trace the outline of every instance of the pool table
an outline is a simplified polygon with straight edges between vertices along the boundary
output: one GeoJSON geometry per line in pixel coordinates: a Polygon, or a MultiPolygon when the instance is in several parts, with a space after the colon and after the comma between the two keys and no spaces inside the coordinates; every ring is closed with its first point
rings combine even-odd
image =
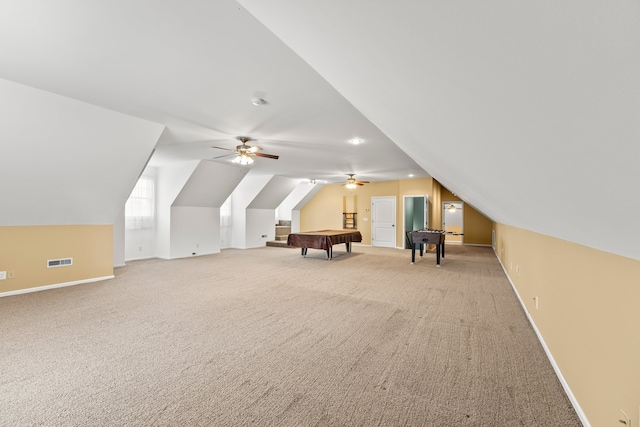
{"type": "Polygon", "coordinates": [[[362,242],[362,236],[360,232],[355,230],[321,230],[317,231],[294,233],[289,234],[287,241],[288,245],[301,248],[301,256],[306,257],[308,247],[309,248],[326,250],[327,259],[332,259],[333,255],[332,249],[333,245],[338,244],[345,243],[347,253],[351,253],[351,242],[362,242]]]}

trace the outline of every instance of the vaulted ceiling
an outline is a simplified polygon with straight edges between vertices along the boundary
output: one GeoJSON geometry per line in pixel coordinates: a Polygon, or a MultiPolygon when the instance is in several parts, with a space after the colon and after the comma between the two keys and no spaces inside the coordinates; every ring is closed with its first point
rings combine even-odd
{"type": "MultiPolygon", "coordinates": [[[[640,183],[640,119],[640,5],[634,1],[610,2],[591,0],[576,2],[491,0],[482,2],[326,0],[318,3],[295,0],[141,1],[84,2],[79,0],[43,1],[7,1],[0,3],[0,78],[142,120],[137,126],[153,133],[147,122],[164,126],[150,164],[212,158],[225,153],[210,146],[234,147],[238,134],[254,137],[266,153],[281,155],[279,160],[259,158],[251,168],[286,177],[342,181],[348,172],[372,181],[430,175],[496,221],[640,260],[637,187],[640,183]],[[252,97],[265,98],[267,105],[253,106],[252,97]],[[360,137],[364,142],[354,147],[347,140],[360,137]]],[[[3,173],[4,180],[58,161],[60,153],[49,150],[42,159],[38,146],[74,150],[77,162],[98,164],[101,159],[79,145],[81,139],[88,146],[105,145],[105,136],[88,139],[51,127],[51,140],[29,130],[29,108],[25,108],[11,133],[0,131],[0,157],[14,151],[17,131],[24,129],[25,139],[35,146],[3,173]]],[[[136,175],[139,162],[131,162],[125,176],[136,175]]],[[[125,126],[106,119],[103,126],[125,126]]]]}

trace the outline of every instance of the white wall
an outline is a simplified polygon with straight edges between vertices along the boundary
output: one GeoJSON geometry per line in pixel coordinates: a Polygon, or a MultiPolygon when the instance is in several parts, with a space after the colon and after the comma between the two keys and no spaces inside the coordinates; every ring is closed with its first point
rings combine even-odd
{"type": "Polygon", "coordinates": [[[157,169],[157,193],[156,212],[157,224],[156,247],[156,256],[166,259],[171,259],[171,240],[172,236],[171,229],[171,206],[179,193],[199,163],[198,161],[190,161],[163,167],[157,169]]]}
{"type": "Polygon", "coordinates": [[[276,220],[292,220],[292,211],[297,204],[310,192],[318,185],[316,184],[310,184],[308,180],[304,180],[297,185],[279,205],[276,210],[276,220]]]}
{"type": "Polygon", "coordinates": [[[302,196],[297,202],[291,209],[291,216],[292,220],[291,227],[291,233],[300,232],[300,210],[325,186],[322,184],[315,184],[308,186],[312,188],[303,195],[301,191],[296,197],[302,196]]]}
{"type": "Polygon", "coordinates": [[[233,218],[231,214],[232,210],[232,197],[230,196],[223,204],[220,209],[220,249],[230,248],[232,244],[232,236],[233,218]],[[226,210],[229,215],[223,215],[226,210]]]}
{"type": "Polygon", "coordinates": [[[130,261],[140,259],[146,259],[156,257],[157,224],[158,188],[157,184],[158,180],[158,173],[157,168],[148,166],[143,172],[142,175],[153,177],[155,181],[156,215],[156,223],[153,228],[131,229],[126,229],[125,224],[124,206],[121,216],[123,222],[122,227],[123,238],[124,238],[122,253],[123,261],[130,261]]]}
{"type": "Polygon", "coordinates": [[[291,231],[292,233],[296,233],[300,232],[300,209],[296,209],[291,211],[291,231]]]}
{"type": "Polygon", "coordinates": [[[252,248],[265,246],[267,241],[275,240],[275,209],[246,209],[246,223],[245,248],[252,248]]]}
{"type": "Polygon", "coordinates": [[[140,259],[146,259],[155,257],[157,252],[156,244],[157,228],[143,228],[145,229],[124,230],[125,245],[124,260],[129,261],[140,259]]]}
{"type": "Polygon", "coordinates": [[[171,208],[171,243],[170,258],[180,258],[192,256],[219,253],[220,249],[219,241],[220,237],[219,230],[220,218],[219,213],[221,209],[215,208],[175,206],[171,208]]]}
{"type": "Polygon", "coordinates": [[[124,216],[124,207],[118,216],[115,220],[113,226],[113,263],[114,267],[120,267],[125,265],[125,248],[126,240],[124,227],[125,223],[124,216]]]}
{"type": "MultiPolygon", "coordinates": [[[[271,179],[274,175],[260,175],[249,172],[238,185],[232,194],[232,199],[231,203],[232,211],[232,238],[231,247],[243,249],[248,248],[246,224],[248,224],[247,215],[247,207],[256,197],[265,186],[271,179]]],[[[271,219],[273,229],[275,234],[275,213],[271,219]]]]}
{"type": "Polygon", "coordinates": [[[0,226],[47,225],[114,224],[164,128],[162,125],[19,84],[0,79],[0,115],[2,122],[0,129],[0,160],[2,164],[0,171],[0,226]]]}

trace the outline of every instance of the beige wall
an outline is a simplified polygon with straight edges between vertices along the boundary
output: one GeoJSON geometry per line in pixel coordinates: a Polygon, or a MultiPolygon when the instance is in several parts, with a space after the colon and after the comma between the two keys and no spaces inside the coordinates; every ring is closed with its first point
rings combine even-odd
{"type": "Polygon", "coordinates": [[[430,229],[442,229],[442,211],[441,207],[442,201],[441,193],[443,188],[437,180],[433,180],[433,196],[431,202],[430,220],[431,224],[430,229]]]}
{"type": "MultiPolygon", "coordinates": [[[[301,210],[300,228],[301,232],[314,230],[331,229],[338,230],[342,229],[343,200],[346,195],[348,199],[356,195],[357,228],[363,236],[362,244],[371,244],[371,232],[370,221],[371,197],[380,196],[396,196],[396,217],[401,220],[402,208],[401,204],[400,181],[387,181],[367,184],[351,190],[341,185],[325,185],[301,210]]],[[[427,194],[431,187],[431,178],[426,179],[415,179],[419,181],[403,187],[403,191],[422,191],[415,194],[427,194]]],[[[396,242],[401,234],[400,227],[396,226],[396,242]]]]}
{"type": "Polygon", "coordinates": [[[574,395],[592,426],[620,425],[621,409],[633,419],[632,426],[637,427],[640,403],[640,276],[640,261],[610,254],[558,239],[495,223],[496,251],[574,395]],[[534,306],[538,297],[538,309],[534,306]]]}
{"type": "MultiPolygon", "coordinates": [[[[464,244],[491,245],[492,241],[491,230],[492,224],[491,220],[486,217],[470,205],[464,202],[464,213],[463,222],[464,244]]],[[[456,196],[450,191],[444,187],[441,187],[441,201],[436,208],[441,212],[441,202],[460,201],[464,201],[456,196]]]]}
{"type": "Polygon", "coordinates": [[[0,271],[14,272],[15,278],[0,281],[0,294],[37,287],[109,277],[113,275],[113,227],[109,225],[79,225],[75,226],[0,226],[0,271]],[[73,265],[47,269],[47,260],[73,257],[73,265]]]}
{"type": "Polygon", "coordinates": [[[492,221],[486,217],[470,205],[465,203],[464,206],[464,244],[491,245],[492,242],[491,229],[492,221]]]}
{"type": "MultiPolygon", "coordinates": [[[[412,196],[427,195],[431,201],[430,222],[431,228],[439,229],[442,223],[441,206],[441,192],[451,193],[430,177],[395,181],[375,182],[350,190],[340,185],[326,185],[318,193],[301,211],[300,230],[305,231],[328,229],[342,229],[342,216],[345,197],[349,199],[356,195],[357,213],[357,228],[363,236],[363,244],[371,244],[371,233],[370,220],[371,198],[379,196],[396,196],[396,247],[403,247],[404,236],[402,232],[403,204],[403,196],[412,196]]],[[[465,243],[491,245],[491,221],[478,212],[469,205],[465,205],[464,215],[465,243]]],[[[457,198],[450,200],[461,200],[457,198]]]]}

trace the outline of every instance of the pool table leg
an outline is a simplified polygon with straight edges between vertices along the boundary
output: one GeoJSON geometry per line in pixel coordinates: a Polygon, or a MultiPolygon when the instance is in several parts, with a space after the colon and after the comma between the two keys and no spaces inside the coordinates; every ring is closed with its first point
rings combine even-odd
{"type": "Polygon", "coordinates": [[[301,248],[301,255],[304,257],[306,257],[307,252],[307,248],[301,248]]]}

